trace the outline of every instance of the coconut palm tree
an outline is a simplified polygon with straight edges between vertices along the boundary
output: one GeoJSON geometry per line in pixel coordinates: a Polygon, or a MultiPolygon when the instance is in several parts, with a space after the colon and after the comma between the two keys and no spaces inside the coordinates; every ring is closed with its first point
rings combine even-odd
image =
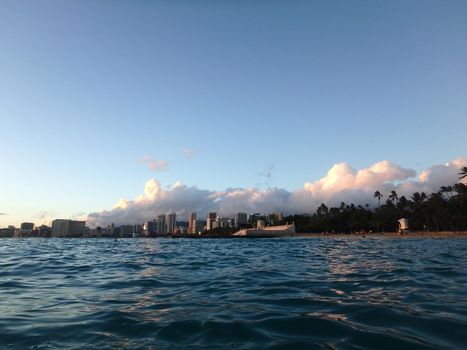
{"type": "Polygon", "coordinates": [[[380,200],[383,196],[380,191],[377,190],[376,192],[375,190],[374,197],[375,198],[379,199],[378,200],[378,209],[380,206],[380,200]]]}
{"type": "Polygon", "coordinates": [[[444,193],[446,194],[448,199],[450,199],[452,195],[453,189],[453,187],[451,186],[441,186],[440,191],[439,191],[441,194],[444,193]]]}
{"type": "Polygon", "coordinates": [[[393,204],[396,204],[394,203],[398,200],[398,196],[396,192],[396,191],[392,190],[388,198],[388,199],[392,201],[393,204]]]}
{"type": "Polygon", "coordinates": [[[467,177],[467,167],[463,167],[459,170],[461,171],[457,174],[460,175],[459,180],[461,180],[467,177]]]}

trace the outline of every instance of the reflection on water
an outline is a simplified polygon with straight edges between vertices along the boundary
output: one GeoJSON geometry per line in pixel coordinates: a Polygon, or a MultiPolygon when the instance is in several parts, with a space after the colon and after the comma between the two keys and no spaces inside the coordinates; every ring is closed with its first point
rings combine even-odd
{"type": "Polygon", "coordinates": [[[75,348],[127,349],[192,348],[389,348],[464,348],[467,343],[467,301],[464,294],[467,289],[467,240],[387,239],[325,239],[206,240],[136,239],[120,240],[50,239],[4,239],[0,241],[0,347],[50,349],[75,348]]]}

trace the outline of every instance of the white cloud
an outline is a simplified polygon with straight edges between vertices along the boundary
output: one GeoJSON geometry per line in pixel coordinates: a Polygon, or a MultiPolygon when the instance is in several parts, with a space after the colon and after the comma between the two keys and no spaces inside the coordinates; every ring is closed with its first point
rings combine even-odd
{"type": "Polygon", "coordinates": [[[182,151],[183,155],[187,158],[190,159],[194,156],[195,152],[195,150],[188,148],[183,148],[182,151]]]}
{"type": "Polygon", "coordinates": [[[141,162],[147,164],[148,168],[153,171],[164,171],[168,169],[168,162],[165,160],[158,160],[154,159],[148,155],[145,155],[141,160],[141,162]]]}
{"type": "Polygon", "coordinates": [[[373,189],[383,185],[388,182],[401,181],[405,180],[416,175],[415,171],[409,169],[405,169],[390,162],[385,160],[377,163],[367,168],[362,169],[358,171],[354,169],[347,163],[340,163],[336,164],[330,169],[325,177],[313,183],[305,183],[304,188],[316,196],[328,197],[340,192],[358,189],[358,190],[373,189]]]}
{"type": "MultiPolygon", "coordinates": [[[[439,165],[435,165],[425,170],[420,173],[419,178],[420,182],[423,183],[429,184],[438,188],[441,186],[452,185],[452,183],[446,183],[445,181],[446,177],[451,178],[458,178],[459,170],[463,167],[467,166],[467,159],[463,158],[459,158],[447,163],[439,165]]],[[[464,183],[467,181],[464,179],[464,183]]]]}
{"type": "Polygon", "coordinates": [[[45,211],[40,211],[42,212],[38,212],[34,217],[35,219],[39,219],[37,220],[40,221],[35,223],[36,226],[45,225],[50,226],[52,225],[52,221],[56,218],[56,216],[53,212],[45,211]]]}
{"type": "Polygon", "coordinates": [[[186,220],[189,212],[196,211],[200,218],[205,217],[208,211],[215,211],[224,216],[231,216],[237,211],[269,213],[278,210],[285,214],[313,212],[320,203],[324,202],[330,205],[337,205],[341,202],[360,204],[375,204],[374,191],[380,190],[386,198],[390,190],[396,190],[399,195],[409,195],[415,191],[436,192],[443,185],[451,185],[457,182],[459,169],[467,164],[467,158],[460,158],[442,165],[435,165],[421,172],[417,179],[415,170],[403,168],[388,161],[382,161],[360,170],[353,169],[348,163],[336,163],[324,177],[314,182],[306,182],[302,188],[291,192],[284,189],[276,188],[261,190],[250,188],[229,188],[223,191],[213,191],[200,189],[194,185],[190,187],[178,182],[165,190],[157,180],[151,179],[145,183],[144,193],[133,200],[120,199],[111,210],[106,210],[89,214],[87,220],[89,226],[106,225],[112,222],[117,224],[128,223],[141,223],[147,220],[155,219],[158,214],[163,213],[175,212],[180,220],[186,220]]]}

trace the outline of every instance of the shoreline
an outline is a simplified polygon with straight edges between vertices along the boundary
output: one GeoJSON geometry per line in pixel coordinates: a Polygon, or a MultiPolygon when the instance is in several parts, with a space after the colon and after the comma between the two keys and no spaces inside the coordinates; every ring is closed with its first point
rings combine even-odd
{"type": "Polygon", "coordinates": [[[406,238],[433,238],[437,239],[444,238],[467,238],[467,231],[435,231],[431,232],[419,231],[413,231],[415,232],[410,232],[399,234],[396,232],[388,232],[366,233],[354,233],[350,234],[344,233],[296,233],[293,237],[314,238],[399,238],[403,239],[406,238]]]}
{"type": "Polygon", "coordinates": [[[21,239],[26,238],[44,238],[48,239],[53,238],[67,239],[71,238],[92,239],[107,239],[111,240],[132,239],[206,239],[255,239],[278,238],[317,238],[340,239],[360,239],[365,238],[388,239],[396,239],[419,238],[432,239],[455,238],[467,238],[467,231],[437,231],[433,232],[415,231],[402,234],[395,232],[356,233],[346,234],[348,233],[309,233],[303,232],[274,237],[267,236],[263,237],[234,236],[230,235],[181,235],[167,236],[145,237],[98,237],[94,236],[46,237],[0,237],[0,239],[5,238],[21,239]]]}

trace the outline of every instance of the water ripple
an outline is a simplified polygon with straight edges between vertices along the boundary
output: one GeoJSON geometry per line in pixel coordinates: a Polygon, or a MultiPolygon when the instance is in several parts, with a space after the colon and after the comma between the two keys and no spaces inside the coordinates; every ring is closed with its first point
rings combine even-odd
{"type": "Polygon", "coordinates": [[[236,349],[322,349],[467,348],[467,240],[387,239],[314,239],[213,240],[130,239],[126,240],[46,239],[1,239],[0,251],[0,348],[23,349],[80,349],[84,348],[123,349],[231,348],[236,349]]]}

